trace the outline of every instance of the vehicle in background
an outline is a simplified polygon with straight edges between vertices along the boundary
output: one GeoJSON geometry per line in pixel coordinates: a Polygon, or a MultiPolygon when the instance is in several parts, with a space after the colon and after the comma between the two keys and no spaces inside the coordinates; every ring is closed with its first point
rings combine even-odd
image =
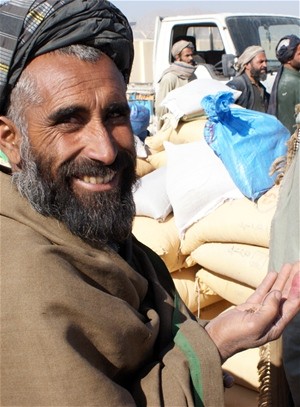
{"type": "Polygon", "coordinates": [[[221,13],[219,14],[164,17],[156,17],[154,40],[135,40],[135,58],[130,83],[128,87],[128,97],[132,100],[138,100],[148,105],[152,115],[156,88],[162,73],[173,61],[171,50],[172,46],[177,40],[186,38],[194,43],[195,49],[195,60],[199,62],[196,72],[197,78],[211,78],[226,82],[236,74],[234,64],[237,57],[250,45],[261,45],[265,50],[268,60],[268,76],[264,84],[269,92],[280,64],[275,56],[275,48],[280,38],[288,34],[300,35],[300,21],[299,17],[270,14],[255,14],[221,13]]]}

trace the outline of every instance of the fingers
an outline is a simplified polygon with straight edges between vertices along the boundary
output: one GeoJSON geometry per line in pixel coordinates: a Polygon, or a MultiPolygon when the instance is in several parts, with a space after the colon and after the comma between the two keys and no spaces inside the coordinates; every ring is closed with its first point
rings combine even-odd
{"type": "Polygon", "coordinates": [[[299,264],[291,267],[291,275],[293,276],[292,281],[288,284],[290,288],[289,292],[286,298],[282,298],[281,292],[277,290],[272,290],[265,298],[263,305],[270,313],[274,315],[273,322],[268,334],[268,340],[272,340],[276,339],[281,335],[283,330],[291,320],[300,310],[300,277],[299,264]]]}
{"type": "Polygon", "coordinates": [[[252,303],[261,304],[267,294],[273,286],[275,282],[278,277],[278,273],[277,273],[273,271],[267,273],[265,277],[252,295],[247,299],[246,303],[252,303]]]}
{"type": "Polygon", "coordinates": [[[272,290],[278,290],[282,292],[282,294],[283,298],[287,298],[289,297],[291,288],[293,287],[294,292],[297,291],[297,283],[299,278],[300,266],[300,261],[295,262],[297,263],[292,264],[286,263],[282,268],[278,274],[278,276],[272,288],[272,290]],[[294,279],[297,274],[298,272],[298,278],[294,279]]]}
{"type": "Polygon", "coordinates": [[[300,295],[299,292],[299,287],[300,281],[299,283],[300,277],[300,261],[299,261],[294,264],[293,264],[291,268],[290,275],[285,286],[283,290],[283,296],[284,298],[288,298],[292,293],[297,295],[297,289],[298,291],[298,295],[300,295]]]}
{"type": "MultiPolygon", "coordinates": [[[[256,324],[261,326],[261,333],[259,336],[260,339],[258,343],[260,345],[273,340],[277,339],[282,333],[284,328],[288,323],[288,319],[283,319],[280,311],[281,309],[281,291],[272,291],[267,294],[264,300],[260,314],[260,321],[256,324]]],[[[287,308],[287,314],[290,314],[290,310],[287,308]]]]}
{"type": "Polygon", "coordinates": [[[289,277],[291,276],[292,266],[293,268],[292,264],[288,263],[284,264],[278,274],[278,276],[272,288],[272,289],[281,291],[286,287],[288,280],[291,284],[291,281],[289,281],[289,277]]]}
{"type": "Polygon", "coordinates": [[[281,312],[283,317],[286,319],[290,318],[291,319],[296,313],[300,311],[300,270],[299,268],[300,264],[298,263],[293,269],[292,276],[292,280],[290,284],[290,288],[288,293],[284,299],[281,312]]]}
{"type": "Polygon", "coordinates": [[[289,293],[288,292],[288,297],[292,299],[295,298],[299,299],[300,295],[300,262],[298,262],[293,269],[292,275],[291,278],[292,278],[291,287],[289,293]]]}
{"type": "Polygon", "coordinates": [[[268,272],[266,276],[261,283],[257,288],[253,294],[249,297],[246,303],[262,303],[265,297],[270,291],[275,290],[281,291],[284,298],[288,297],[292,284],[293,279],[295,275],[300,269],[300,261],[293,264],[286,263],[281,269],[279,273],[272,271],[268,272]]]}

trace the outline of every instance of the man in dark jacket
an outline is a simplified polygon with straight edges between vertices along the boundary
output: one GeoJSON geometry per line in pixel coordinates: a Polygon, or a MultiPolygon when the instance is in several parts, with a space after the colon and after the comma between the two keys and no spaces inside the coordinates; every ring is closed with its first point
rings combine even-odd
{"type": "Polygon", "coordinates": [[[238,72],[237,76],[227,83],[228,86],[242,92],[241,96],[237,99],[236,104],[248,109],[262,112],[266,112],[268,107],[269,95],[261,81],[265,80],[267,75],[267,60],[264,49],[259,46],[251,46],[246,48],[238,60],[237,66],[238,72]]]}

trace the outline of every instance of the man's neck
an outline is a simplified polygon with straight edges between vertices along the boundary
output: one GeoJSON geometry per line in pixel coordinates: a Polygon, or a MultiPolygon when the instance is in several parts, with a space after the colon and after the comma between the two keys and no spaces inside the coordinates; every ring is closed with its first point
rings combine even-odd
{"type": "Polygon", "coordinates": [[[259,80],[251,75],[250,72],[246,71],[245,72],[249,79],[251,83],[252,83],[258,86],[260,82],[259,81],[259,80]]]}
{"type": "Polygon", "coordinates": [[[292,66],[288,63],[286,63],[282,66],[285,66],[283,67],[293,71],[298,72],[300,71],[300,69],[297,69],[292,66]]]}

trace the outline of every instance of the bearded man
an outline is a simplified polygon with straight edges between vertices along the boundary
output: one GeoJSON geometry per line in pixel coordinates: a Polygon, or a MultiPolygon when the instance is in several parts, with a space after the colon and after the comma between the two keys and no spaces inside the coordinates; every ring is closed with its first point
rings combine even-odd
{"type": "Polygon", "coordinates": [[[237,104],[248,109],[262,112],[266,112],[268,108],[268,104],[270,96],[263,84],[260,82],[265,80],[267,76],[267,60],[264,49],[259,46],[250,46],[244,50],[238,59],[236,68],[238,72],[236,77],[235,77],[226,84],[233,89],[243,92],[235,102],[237,104]]]}
{"type": "Polygon", "coordinates": [[[11,170],[1,173],[1,405],[30,406],[220,406],[224,406],[224,391],[221,363],[233,354],[277,338],[300,308],[299,264],[285,265],[280,273],[270,272],[250,300],[206,324],[197,320],[180,300],[168,271],[158,256],[134,238],[131,232],[134,211],[132,188],[135,182],[135,151],[126,92],[133,56],[132,32],[127,20],[120,11],[107,1],[89,0],[37,0],[26,2],[7,1],[0,9],[1,23],[1,63],[0,138],[1,148],[9,159],[11,170]]]}
{"type": "Polygon", "coordinates": [[[155,112],[157,119],[157,131],[161,128],[164,122],[163,116],[169,111],[162,103],[168,93],[175,89],[183,86],[197,78],[194,72],[195,72],[197,66],[194,60],[194,46],[191,41],[179,40],[172,46],[171,52],[174,62],[163,72],[161,77],[158,82],[158,90],[155,99],[155,112]]]}

